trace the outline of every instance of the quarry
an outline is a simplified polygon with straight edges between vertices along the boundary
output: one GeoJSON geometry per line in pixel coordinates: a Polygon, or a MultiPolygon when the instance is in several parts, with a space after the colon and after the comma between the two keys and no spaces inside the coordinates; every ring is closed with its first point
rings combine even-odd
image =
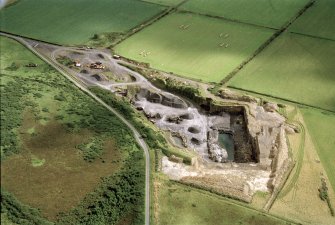
{"type": "Polygon", "coordinates": [[[122,96],[133,104],[135,109],[142,112],[148,118],[148,123],[152,123],[165,133],[169,143],[181,152],[190,152],[193,156],[191,163],[185,163],[184,159],[175,155],[163,156],[160,160],[158,170],[165,174],[172,180],[207,190],[229,197],[246,202],[251,202],[253,195],[258,191],[270,193],[270,196],[276,195],[285,181],[292,167],[293,162],[289,154],[289,148],[286,134],[297,132],[297,127],[287,123],[285,118],[280,114],[278,105],[245,95],[223,88],[215,98],[204,98],[199,102],[195,102],[168,91],[163,91],[152,84],[146,76],[125,66],[132,63],[123,58],[94,50],[75,48],[59,48],[45,44],[36,47],[46,55],[51,54],[51,58],[68,73],[73,75],[88,86],[98,86],[122,96]]]}
{"type": "Polygon", "coordinates": [[[285,173],[291,165],[291,161],[289,157],[286,136],[286,132],[294,132],[294,128],[285,123],[285,118],[276,112],[278,106],[271,103],[260,105],[255,98],[248,102],[226,99],[226,105],[209,104],[206,110],[192,106],[178,97],[164,94],[153,93],[145,89],[140,89],[133,100],[135,107],[146,115],[148,119],[161,129],[170,132],[171,142],[178,147],[196,152],[197,156],[190,165],[183,164],[182,160],[175,156],[163,157],[160,169],[172,179],[234,197],[247,202],[251,201],[253,194],[257,191],[272,191],[280,185],[285,173]]]}
{"type": "Polygon", "coordinates": [[[45,224],[192,225],[221,225],[242,224],[273,225],[301,224],[335,225],[335,84],[333,59],[335,54],[335,0],[266,1],[180,0],[105,0],[93,1],[19,0],[0,0],[1,158],[1,221],[5,224],[45,224]]]}

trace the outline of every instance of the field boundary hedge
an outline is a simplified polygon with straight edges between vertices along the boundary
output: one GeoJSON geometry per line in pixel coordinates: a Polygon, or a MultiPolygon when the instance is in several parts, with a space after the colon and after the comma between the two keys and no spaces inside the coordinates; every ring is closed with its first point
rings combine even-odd
{"type": "Polygon", "coordinates": [[[272,95],[259,92],[249,90],[233,86],[228,85],[229,88],[241,91],[246,92],[263,96],[269,97],[275,99],[276,99],[287,102],[292,103],[298,106],[304,107],[308,107],[324,111],[332,113],[335,113],[335,111],[329,110],[330,109],[325,109],[320,107],[307,104],[303,103],[288,99],[280,97],[277,97],[272,95]]]}
{"type": "Polygon", "coordinates": [[[294,34],[308,37],[318,39],[330,41],[335,41],[334,39],[333,39],[322,37],[317,36],[313,35],[307,34],[296,32],[290,31],[290,33],[294,34]]]}
{"type": "Polygon", "coordinates": [[[47,44],[58,46],[61,47],[66,45],[62,45],[55,43],[48,42],[46,41],[33,38],[20,35],[8,32],[7,32],[0,30],[0,35],[1,35],[5,36],[3,34],[9,35],[25,39],[27,39],[40,42],[47,44]]]}
{"type": "Polygon", "coordinates": [[[290,219],[277,215],[269,213],[266,213],[262,210],[257,209],[245,203],[240,201],[241,200],[236,200],[232,198],[226,197],[220,194],[213,192],[189,185],[185,184],[181,182],[169,180],[171,182],[177,185],[187,187],[193,190],[194,191],[199,192],[206,195],[211,196],[216,196],[220,198],[220,200],[225,201],[229,204],[235,205],[236,206],[245,208],[249,210],[257,212],[270,217],[275,218],[279,220],[286,221],[292,225],[295,224],[295,225],[299,225],[303,224],[299,222],[292,219],[290,219]]]}
{"type": "Polygon", "coordinates": [[[212,15],[205,13],[195,12],[183,9],[177,11],[180,13],[188,13],[203,16],[217,19],[226,20],[226,21],[238,23],[246,25],[253,26],[260,28],[264,28],[274,30],[278,30],[278,29],[262,25],[254,24],[255,23],[250,23],[242,21],[235,19],[227,18],[223,16],[213,15],[212,15]]]}
{"type": "Polygon", "coordinates": [[[266,41],[248,58],[245,60],[236,68],[231,72],[219,83],[224,84],[225,84],[229,81],[243,68],[260,53],[278,37],[284,32],[288,29],[288,27],[302,15],[307,10],[314,4],[316,0],[311,0],[294,16],[285,24],[278,30],[266,41]]]}
{"type": "Polygon", "coordinates": [[[187,186],[202,190],[218,195],[219,195],[226,198],[234,200],[239,201],[246,203],[251,203],[252,199],[250,196],[243,196],[242,194],[239,196],[225,192],[221,192],[214,189],[216,188],[206,187],[203,185],[196,184],[191,181],[190,182],[180,181],[175,180],[174,182],[182,184],[186,186],[187,186]]]}
{"type": "Polygon", "coordinates": [[[136,26],[132,28],[123,36],[117,41],[111,45],[111,48],[113,48],[117,45],[124,41],[130,37],[141,31],[147,27],[151,25],[161,19],[176,11],[179,6],[189,0],[185,0],[175,6],[169,6],[158,4],[156,4],[152,2],[141,1],[149,4],[160,5],[158,6],[166,7],[166,9],[147,20],[136,26]]]}

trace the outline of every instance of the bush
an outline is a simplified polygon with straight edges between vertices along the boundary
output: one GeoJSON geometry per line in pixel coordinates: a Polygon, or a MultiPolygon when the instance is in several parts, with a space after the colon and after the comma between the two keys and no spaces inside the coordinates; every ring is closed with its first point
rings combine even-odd
{"type": "Polygon", "coordinates": [[[63,115],[57,115],[54,117],[56,120],[60,120],[64,119],[64,116],[63,115]]]}
{"type": "Polygon", "coordinates": [[[66,66],[70,66],[74,63],[73,62],[69,57],[65,56],[60,56],[62,57],[57,58],[57,61],[61,64],[66,66]]]}
{"type": "Polygon", "coordinates": [[[6,68],[6,70],[11,71],[15,71],[19,69],[19,65],[14,62],[10,65],[10,66],[6,68]]]}
{"type": "Polygon", "coordinates": [[[54,224],[41,217],[40,212],[36,209],[30,207],[21,203],[13,196],[2,188],[1,189],[1,213],[6,213],[6,214],[11,222],[18,224],[31,225],[50,225],[54,224]]]}
{"type": "Polygon", "coordinates": [[[55,100],[62,101],[66,101],[66,97],[64,95],[62,91],[59,95],[55,95],[54,98],[55,100]]]}
{"type": "Polygon", "coordinates": [[[43,107],[42,110],[44,112],[49,112],[49,109],[45,107],[43,107]]]}
{"type": "Polygon", "coordinates": [[[18,146],[18,141],[17,136],[14,130],[19,127],[22,122],[21,113],[26,106],[30,103],[22,98],[25,94],[27,90],[21,83],[16,81],[11,81],[1,88],[1,121],[0,125],[1,129],[1,151],[2,149],[1,159],[3,159],[7,156],[19,151],[18,146]],[[20,104],[16,103],[20,102],[20,104]]]}
{"type": "Polygon", "coordinates": [[[43,95],[40,93],[34,93],[33,96],[37,98],[41,98],[43,95]]]}
{"type": "Polygon", "coordinates": [[[333,207],[330,201],[330,199],[328,193],[328,188],[326,182],[327,181],[323,178],[321,178],[321,187],[319,189],[319,196],[322,201],[326,201],[330,210],[331,215],[334,216],[335,216],[334,208],[333,207]]]}
{"type": "Polygon", "coordinates": [[[95,138],[88,142],[82,143],[76,147],[82,151],[84,160],[88,161],[89,162],[93,162],[96,158],[100,157],[103,152],[103,140],[95,138]]]}

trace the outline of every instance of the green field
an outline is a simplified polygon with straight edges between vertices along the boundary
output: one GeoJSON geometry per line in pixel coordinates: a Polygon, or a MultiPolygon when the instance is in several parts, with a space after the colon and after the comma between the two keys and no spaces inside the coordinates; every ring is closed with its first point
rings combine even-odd
{"type": "Polygon", "coordinates": [[[273,34],[273,30],[255,27],[208,17],[185,13],[178,13],[167,16],[116,46],[115,51],[124,56],[138,61],[150,63],[151,67],[195,79],[199,79],[209,82],[219,82],[247,58],[251,56],[255,50],[273,34]],[[227,47],[219,45],[228,45],[227,47]]]}
{"type": "Polygon", "coordinates": [[[305,6],[308,0],[278,0],[270,1],[258,0],[254,1],[246,0],[211,0],[210,3],[206,0],[189,0],[179,8],[185,10],[210,15],[223,17],[248,23],[264,26],[274,28],[279,28],[292,18],[299,10],[305,6]]]}
{"type": "Polygon", "coordinates": [[[184,0],[143,0],[141,1],[148,2],[149,2],[162,5],[169,6],[174,6],[182,2],[184,0]]]}
{"type": "Polygon", "coordinates": [[[335,40],[335,0],[319,0],[309,9],[295,22],[291,25],[290,31],[304,34],[316,36],[330,39],[335,40]]]}
{"type": "Polygon", "coordinates": [[[169,182],[160,186],[159,201],[159,212],[158,225],[193,225],[197,224],[202,225],[204,224],[209,225],[252,225],[250,224],[259,225],[282,225],[287,224],[285,221],[279,220],[262,213],[234,204],[218,196],[181,185],[177,185],[169,182]]]}
{"type": "Polygon", "coordinates": [[[335,65],[333,61],[335,53],[335,42],[331,41],[312,38],[304,36],[287,33],[277,39],[236,75],[228,84],[229,86],[286,99],[329,110],[335,110],[335,77],[334,75],[335,65]]]}
{"type": "Polygon", "coordinates": [[[130,130],[113,114],[82,92],[58,72],[20,44],[8,38],[0,37],[1,59],[0,72],[1,84],[0,88],[1,94],[1,203],[2,213],[12,221],[19,224],[47,224],[38,222],[42,217],[52,221],[61,220],[59,224],[81,224],[79,221],[87,221],[82,224],[102,224],[102,220],[107,224],[114,224],[128,213],[134,215],[134,220],[143,220],[142,214],[144,187],[144,163],[143,152],[139,150],[130,130]],[[100,209],[88,218],[87,214],[93,205],[100,209]],[[35,63],[38,67],[26,67],[30,63],[35,63]],[[109,189],[110,196],[103,195],[109,189]],[[64,212],[65,218],[59,215],[64,212]],[[4,194],[3,189],[7,192],[11,194],[4,194]],[[40,210],[30,210],[30,207],[40,210]]]}
{"type": "Polygon", "coordinates": [[[316,110],[307,109],[303,109],[302,112],[309,131],[312,137],[313,142],[316,147],[318,154],[323,165],[326,171],[334,191],[335,191],[335,148],[334,150],[335,144],[335,137],[334,133],[335,129],[335,114],[326,114],[316,110]]]}
{"type": "Polygon", "coordinates": [[[0,14],[0,25],[1,31],[4,31],[54,43],[70,45],[77,44],[84,44],[95,34],[116,32],[121,33],[126,32],[136,26],[149,19],[164,9],[164,7],[139,1],[127,0],[101,0],[93,2],[89,0],[67,1],[69,0],[20,0],[18,3],[2,10],[0,14]]]}

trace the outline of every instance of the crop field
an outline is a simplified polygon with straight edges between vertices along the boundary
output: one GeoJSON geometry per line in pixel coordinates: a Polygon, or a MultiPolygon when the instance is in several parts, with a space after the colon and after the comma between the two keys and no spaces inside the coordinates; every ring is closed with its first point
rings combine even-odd
{"type": "Polygon", "coordinates": [[[289,33],[284,34],[286,35],[280,37],[276,40],[240,71],[236,75],[228,84],[229,86],[250,91],[273,96],[329,110],[335,110],[335,78],[333,72],[335,68],[333,61],[333,57],[335,53],[335,42],[331,41],[318,39],[289,33]]]}
{"type": "Polygon", "coordinates": [[[307,125],[308,130],[311,134],[312,139],[322,163],[324,166],[334,191],[335,193],[335,152],[334,148],[335,144],[335,137],[334,133],[335,127],[335,114],[326,114],[319,111],[308,109],[303,110],[303,115],[307,125]]]}
{"type": "Polygon", "coordinates": [[[55,43],[68,45],[83,44],[87,42],[96,34],[117,32],[115,33],[124,33],[161,12],[164,7],[139,1],[127,0],[101,0],[93,2],[89,0],[72,1],[62,0],[20,0],[19,2],[2,10],[0,16],[1,25],[0,30],[28,37],[55,43]]]}
{"type": "Polygon", "coordinates": [[[141,1],[148,2],[149,2],[162,5],[169,6],[174,6],[182,2],[184,0],[143,0],[141,1]]]}
{"type": "MultiPolygon", "coordinates": [[[[123,123],[107,110],[77,89],[63,76],[15,41],[0,36],[1,57],[1,142],[1,187],[12,194],[22,203],[41,210],[41,216],[53,221],[57,220],[61,212],[68,212],[76,207],[89,193],[93,193],[100,186],[102,177],[109,177],[120,171],[132,152],[139,152],[131,133],[123,123]],[[26,67],[30,63],[35,63],[38,67],[26,67]]],[[[12,221],[18,215],[7,209],[12,221]]],[[[137,162],[142,163],[143,158],[137,162]]],[[[133,205],[135,200],[131,200],[133,205]]]]}
{"type": "Polygon", "coordinates": [[[215,16],[225,17],[226,18],[239,21],[273,28],[280,28],[288,21],[301,9],[307,4],[308,0],[298,0],[292,1],[288,0],[264,1],[256,0],[258,1],[240,0],[211,0],[209,4],[207,0],[190,0],[183,4],[179,9],[215,16]]]}
{"type": "Polygon", "coordinates": [[[181,185],[171,183],[167,181],[167,183],[163,183],[157,187],[159,187],[159,193],[158,197],[159,201],[158,218],[158,225],[191,225],[196,224],[219,225],[247,224],[268,225],[277,225],[286,224],[286,221],[279,220],[256,211],[245,208],[230,202],[218,196],[200,191],[196,189],[181,185]]]}
{"type": "Polygon", "coordinates": [[[329,39],[335,40],[335,22],[334,24],[335,18],[335,1],[331,0],[319,0],[309,9],[296,21],[291,25],[290,31],[309,35],[321,37],[329,39]]]}
{"type": "Polygon", "coordinates": [[[208,82],[219,82],[240,64],[244,60],[253,54],[254,51],[274,33],[271,29],[260,28],[203,16],[186,13],[176,13],[167,16],[121,43],[115,49],[117,53],[129,58],[148,63],[154,68],[184,76],[189,78],[196,79],[208,82]]]}

